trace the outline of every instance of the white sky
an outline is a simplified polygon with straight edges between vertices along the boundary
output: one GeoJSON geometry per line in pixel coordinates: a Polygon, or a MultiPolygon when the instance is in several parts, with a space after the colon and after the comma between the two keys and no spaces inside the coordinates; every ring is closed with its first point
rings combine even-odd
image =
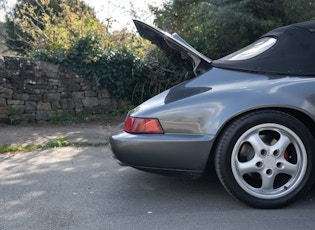
{"type": "Polygon", "coordinates": [[[93,7],[98,16],[101,21],[105,21],[106,19],[110,18],[114,19],[114,27],[117,28],[127,27],[133,26],[132,21],[133,18],[130,13],[132,9],[131,5],[133,5],[133,9],[136,10],[137,18],[143,21],[150,23],[152,22],[153,18],[148,9],[148,4],[156,6],[161,6],[165,0],[83,0],[86,2],[92,7],[93,7]]]}
{"type": "MultiPolygon", "coordinates": [[[[132,18],[133,18],[130,14],[131,9],[132,9],[131,5],[132,3],[137,14],[137,19],[150,23],[152,22],[153,18],[148,9],[148,3],[155,6],[161,6],[165,0],[83,0],[86,2],[93,8],[97,14],[100,20],[104,22],[105,20],[110,18],[114,20],[113,25],[114,29],[119,29],[123,27],[127,27],[128,28],[133,26],[132,22],[132,18]]],[[[12,7],[17,0],[7,0],[10,7],[12,7]]],[[[4,17],[5,13],[0,10],[0,21],[4,21],[4,17]]],[[[5,0],[0,0],[1,1],[5,0]]]]}

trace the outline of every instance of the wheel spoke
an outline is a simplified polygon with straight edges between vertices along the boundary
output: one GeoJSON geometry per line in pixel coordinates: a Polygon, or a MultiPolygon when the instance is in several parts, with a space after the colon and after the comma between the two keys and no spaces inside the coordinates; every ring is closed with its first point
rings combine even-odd
{"type": "Polygon", "coordinates": [[[291,163],[287,161],[284,161],[280,163],[283,165],[283,168],[279,170],[279,172],[292,176],[293,176],[297,173],[298,169],[298,165],[294,164],[291,163]]]}
{"type": "Polygon", "coordinates": [[[241,162],[237,161],[236,163],[236,167],[238,171],[242,176],[248,173],[255,172],[257,171],[257,167],[256,165],[257,161],[255,158],[251,160],[246,162],[241,162]]]}
{"type": "Polygon", "coordinates": [[[264,172],[261,176],[262,176],[262,184],[261,188],[262,190],[266,190],[266,191],[274,189],[275,174],[274,176],[274,174],[269,176],[270,175],[266,175],[264,172]]]}
{"type": "Polygon", "coordinates": [[[255,133],[249,136],[246,141],[251,144],[251,145],[254,149],[256,157],[257,155],[257,154],[261,152],[261,150],[270,148],[264,143],[260,137],[258,132],[255,132],[255,133]]]}
{"type": "Polygon", "coordinates": [[[291,142],[290,138],[282,133],[281,134],[280,138],[271,148],[273,149],[270,151],[274,152],[274,151],[278,150],[280,154],[283,154],[291,142]]]}

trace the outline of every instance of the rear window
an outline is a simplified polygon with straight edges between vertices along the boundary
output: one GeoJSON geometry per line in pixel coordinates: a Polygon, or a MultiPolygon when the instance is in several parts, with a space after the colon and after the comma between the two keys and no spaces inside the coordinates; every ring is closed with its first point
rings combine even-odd
{"type": "Polygon", "coordinates": [[[254,57],[264,52],[269,49],[276,43],[277,39],[270,37],[264,37],[249,45],[235,52],[220,59],[218,60],[231,61],[235,61],[246,60],[254,57]]]}

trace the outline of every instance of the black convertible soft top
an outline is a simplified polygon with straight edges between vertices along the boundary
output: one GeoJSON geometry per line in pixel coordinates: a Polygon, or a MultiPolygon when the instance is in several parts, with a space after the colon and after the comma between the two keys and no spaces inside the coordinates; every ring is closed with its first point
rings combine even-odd
{"type": "Polygon", "coordinates": [[[268,37],[272,37],[277,39],[276,43],[270,48],[255,57],[243,60],[229,60],[224,58],[213,61],[212,65],[216,67],[257,72],[288,75],[315,75],[315,20],[311,20],[278,28],[271,31],[263,35],[261,38],[268,37]]]}

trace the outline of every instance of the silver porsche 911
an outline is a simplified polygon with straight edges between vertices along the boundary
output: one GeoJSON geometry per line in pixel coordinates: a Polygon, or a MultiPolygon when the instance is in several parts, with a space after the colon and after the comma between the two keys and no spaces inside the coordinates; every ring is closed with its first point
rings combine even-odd
{"type": "Polygon", "coordinates": [[[291,203],[310,188],[314,180],[315,134],[315,20],[300,23],[278,28],[267,33],[250,45],[236,52],[217,60],[212,60],[198,52],[177,34],[172,35],[139,21],[134,20],[135,24],[140,35],[179,59],[190,60],[196,77],[180,84],[150,99],[129,112],[124,123],[117,127],[111,134],[110,141],[112,152],[121,163],[143,170],[152,172],[198,176],[202,175],[208,167],[214,167],[218,177],[227,191],[233,196],[249,205],[261,208],[277,208],[291,203]]]}

